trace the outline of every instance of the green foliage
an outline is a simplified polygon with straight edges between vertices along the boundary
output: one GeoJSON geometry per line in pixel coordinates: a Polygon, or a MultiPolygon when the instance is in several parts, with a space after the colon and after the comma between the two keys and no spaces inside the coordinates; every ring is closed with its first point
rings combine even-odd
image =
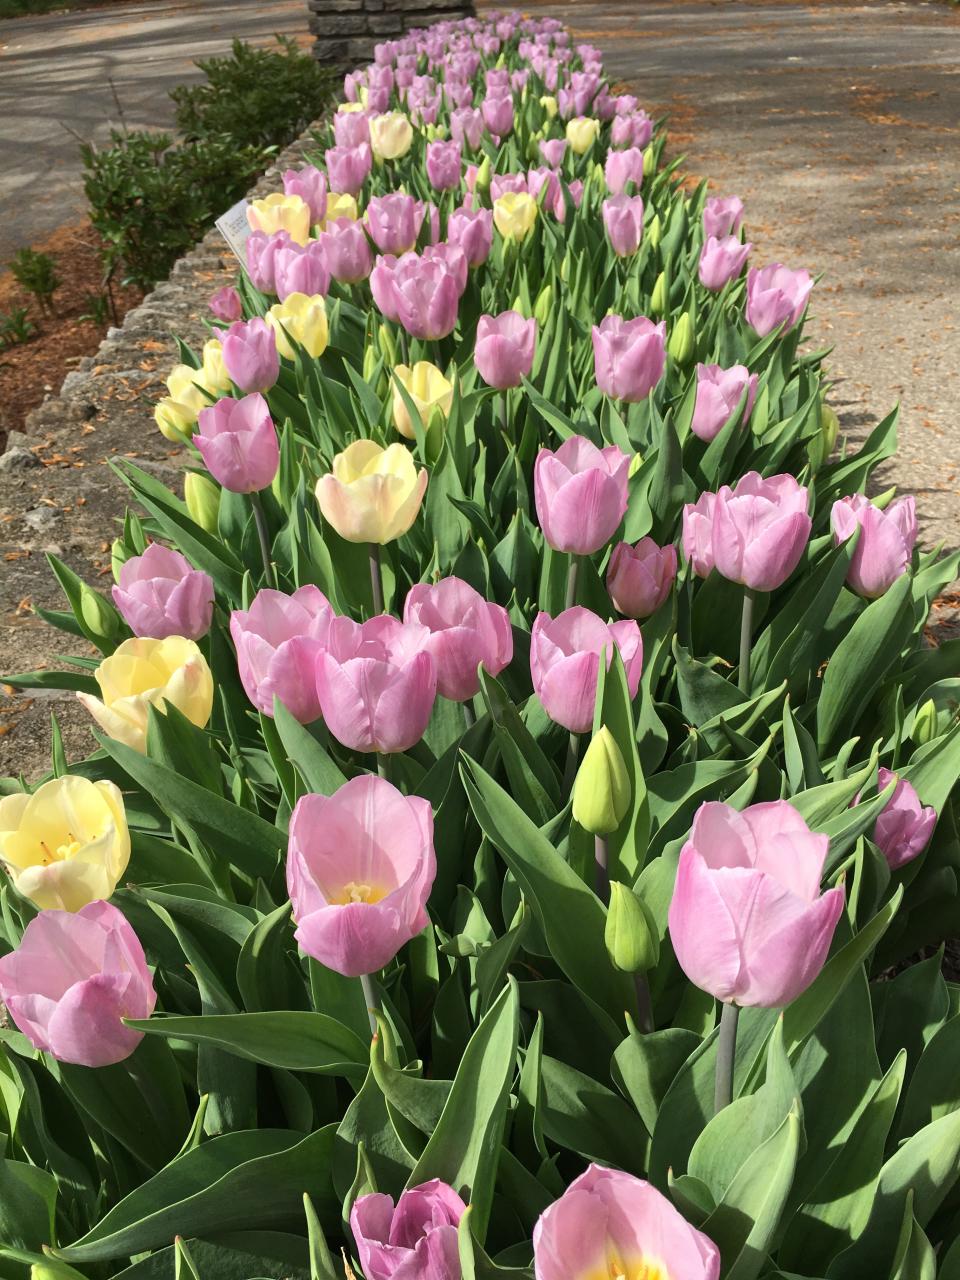
{"type": "Polygon", "coordinates": [[[36,327],[29,318],[26,307],[13,308],[8,314],[0,313],[0,344],[12,346],[29,341],[36,334],[36,327]]]}
{"type": "Polygon", "coordinates": [[[57,275],[54,259],[48,254],[36,251],[31,248],[23,248],[15,254],[9,265],[12,274],[23,289],[35,296],[43,309],[49,309],[52,304],[52,297],[61,282],[57,275]]]}

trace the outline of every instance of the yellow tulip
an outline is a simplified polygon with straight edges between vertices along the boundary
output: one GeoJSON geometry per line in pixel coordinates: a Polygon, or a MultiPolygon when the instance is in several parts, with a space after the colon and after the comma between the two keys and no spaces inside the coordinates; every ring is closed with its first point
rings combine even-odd
{"type": "Polygon", "coordinates": [[[154,408],[154,419],[158,428],[164,437],[174,443],[182,443],[183,439],[192,435],[197,419],[197,411],[186,405],[169,397],[165,397],[154,408]]]}
{"type": "MultiPolygon", "coordinates": [[[[419,361],[411,368],[401,364],[394,368],[395,379],[400,382],[414,403],[420,415],[424,428],[428,427],[435,412],[446,418],[449,413],[453,397],[453,385],[436,366],[427,361],[419,361]]],[[[415,439],[415,433],[408,409],[399,389],[394,382],[393,391],[393,421],[399,433],[408,439],[415,439]]]]}
{"type": "Polygon", "coordinates": [[[14,794],[0,798],[0,860],[6,867],[18,891],[42,909],[77,911],[92,901],[110,898],[127,866],[130,854],[130,840],[121,792],[111,781],[92,781],[76,775],[65,775],[42,784],[33,794],[14,794]]]}
{"type": "Polygon", "coordinates": [[[197,643],[180,636],[171,636],[164,639],[136,638],[123,642],[110,657],[104,659],[94,673],[101,692],[101,699],[81,692],[76,695],[107,735],[141,752],[145,751],[148,711],[151,704],[163,713],[167,703],[173,705],[197,727],[204,728],[210,717],[213,701],[213,677],[197,643]]]}
{"type": "Polygon", "coordinates": [[[600,121],[594,118],[580,116],[573,118],[567,123],[566,132],[567,140],[573,152],[579,155],[584,154],[597,139],[600,128],[600,121]]]}
{"type": "Polygon", "coordinates": [[[329,335],[325,303],[322,295],[307,295],[300,293],[291,293],[282,303],[274,304],[265,318],[275,334],[277,348],[280,354],[291,360],[295,358],[295,352],[289,339],[294,339],[312,358],[320,357],[327,347],[329,335]]]}
{"type": "Polygon", "coordinates": [[[192,411],[195,419],[200,410],[208,406],[211,401],[201,388],[205,386],[206,378],[203,369],[196,369],[184,363],[174,367],[166,381],[169,397],[187,410],[192,411]]]}
{"type": "Polygon", "coordinates": [[[505,239],[521,241],[529,234],[535,224],[538,212],[538,206],[536,201],[530,194],[509,192],[495,199],[493,206],[494,221],[498,231],[505,239]]]}
{"type": "Polygon", "coordinates": [[[281,230],[286,231],[297,244],[304,245],[310,237],[311,219],[309,206],[300,196],[283,194],[278,192],[251,202],[247,210],[247,219],[252,231],[261,231],[269,235],[281,230]]]}
{"type": "Polygon", "coordinates": [[[210,339],[204,345],[202,355],[201,377],[198,379],[205,388],[215,395],[231,391],[231,381],[224,364],[221,341],[217,339],[210,339]]]}
{"type": "Polygon", "coordinates": [[[347,113],[360,112],[364,110],[364,105],[360,102],[343,102],[338,105],[337,110],[338,114],[343,113],[347,113]]]}
{"type": "Polygon", "coordinates": [[[385,544],[398,538],[412,526],[421,506],[428,479],[426,470],[417,471],[412,455],[404,445],[396,443],[384,448],[368,438],[356,441],[334,458],[332,472],[321,477],[316,486],[316,497],[322,514],[341,537],[350,542],[385,544]]]}
{"type": "Polygon", "coordinates": [[[358,219],[359,213],[356,199],[353,195],[329,192],[327,199],[324,226],[340,218],[347,218],[354,221],[358,219]]]}
{"type": "Polygon", "coordinates": [[[549,95],[544,95],[539,100],[539,105],[544,108],[546,114],[549,119],[555,118],[558,113],[558,105],[556,97],[549,95]]]}
{"type": "Polygon", "coordinates": [[[394,111],[373,116],[370,122],[371,144],[374,156],[377,160],[393,160],[404,156],[410,149],[413,138],[413,128],[405,113],[394,111]]]}

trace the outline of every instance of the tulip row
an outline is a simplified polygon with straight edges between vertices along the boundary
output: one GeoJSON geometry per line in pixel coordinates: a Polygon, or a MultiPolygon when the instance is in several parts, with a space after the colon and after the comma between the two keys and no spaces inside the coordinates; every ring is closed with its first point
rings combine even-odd
{"type": "Polygon", "coordinates": [[[662,157],[665,138],[631,95],[612,95],[593,46],[574,43],[558,23],[509,14],[441,26],[378,46],[374,64],[346,78],[346,101],[318,134],[315,163],[283,175],[284,191],[252,203],[242,275],[211,299],[211,336],[198,354],[184,344],[155,415],[160,431],[189,450],[183,500],[130,463],[116,467],[136,502],[114,544],[112,600],[52,560],[70,609],[45,616],[100,650],[63,671],[9,677],[14,684],[73,688],[99,729],[97,752],[69,765],[57,741],[50,779],[3,784],[0,996],[18,1030],[0,1035],[12,1167],[33,1167],[52,1210],[42,1224],[25,1216],[1,1256],[24,1268],[55,1244],[63,1263],[143,1280],[159,1270],[334,1278],[328,1238],[371,1280],[537,1274],[538,1280],[901,1277],[910,1259],[960,1258],[953,1218],[936,1215],[960,1168],[960,1098],[951,1077],[955,1006],[936,960],[871,988],[868,979],[956,929],[960,862],[952,797],[960,770],[954,646],[922,647],[928,608],[959,562],[918,550],[914,499],[864,496],[872,471],[895,447],[895,414],[852,450],[824,399],[819,354],[799,351],[812,277],[779,264],[751,268],[740,200],[686,192],[662,157]]]}

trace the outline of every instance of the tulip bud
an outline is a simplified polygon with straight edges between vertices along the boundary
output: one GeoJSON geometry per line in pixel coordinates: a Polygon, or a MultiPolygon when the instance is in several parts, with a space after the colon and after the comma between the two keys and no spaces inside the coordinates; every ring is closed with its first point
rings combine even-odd
{"type": "Polygon", "coordinates": [[[937,709],[933,699],[929,699],[917,709],[911,738],[918,745],[924,745],[938,735],[939,730],[937,709]]]}
{"type": "Polygon", "coordinates": [[[396,345],[392,335],[386,325],[381,325],[378,334],[378,343],[380,351],[384,359],[388,366],[395,366],[398,361],[398,357],[396,345]]]}
{"type": "Polygon", "coordinates": [[[653,315],[662,316],[665,314],[667,307],[667,298],[666,277],[663,271],[658,276],[651,295],[650,306],[650,311],[653,315]]]}
{"type": "Polygon", "coordinates": [[[569,275],[569,254],[565,253],[560,266],[560,279],[565,283],[567,282],[569,275]]]}
{"type": "Polygon", "coordinates": [[[118,582],[121,567],[130,557],[125,544],[122,539],[118,538],[113,541],[111,548],[111,568],[114,579],[118,582]]]}
{"type": "Polygon", "coordinates": [[[220,489],[209,477],[198,472],[187,472],[184,478],[184,499],[189,513],[194,522],[208,533],[215,535],[218,531],[218,521],[220,501],[220,489]]]}
{"type": "Polygon", "coordinates": [[[605,835],[617,829],[628,811],[631,801],[631,788],[622,754],[613,736],[604,725],[590,742],[575,779],[572,795],[574,819],[587,831],[595,835],[605,835]]]}
{"type": "Polygon", "coordinates": [[[80,606],[83,623],[94,636],[109,642],[115,640],[119,632],[119,618],[116,612],[99,593],[90,588],[86,583],[81,583],[80,606]]]}
{"type": "Polygon", "coordinates": [[[491,164],[489,156],[485,156],[478,168],[476,177],[475,186],[477,190],[486,190],[489,188],[491,179],[491,164]]]}
{"type": "Polygon", "coordinates": [[[656,167],[656,161],[653,148],[649,146],[643,151],[643,173],[645,177],[652,175],[655,171],[656,167]]]}
{"type": "Polygon", "coordinates": [[[682,365],[687,364],[694,354],[694,331],[691,317],[688,312],[684,312],[673,328],[668,343],[668,352],[675,361],[682,365]]]}
{"type": "Polygon", "coordinates": [[[362,368],[362,376],[364,381],[369,383],[373,381],[374,374],[379,358],[378,352],[375,347],[371,345],[367,345],[364,350],[364,354],[362,368]]]}
{"type": "Polygon", "coordinates": [[[836,445],[839,432],[839,418],[835,411],[826,404],[821,404],[819,422],[825,458],[829,457],[836,445]]]}
{"type": "Polygon", "coordinates": [[[541,291],[534,303],[533,315],[541,329],[545,326],[550,315],[553,297],[553,291],[551,285],[546,285],[541,291]]]}
{"type": "Polygon", "coordinates": [[[647,972],[657,964],[659,956],[659,937],[646,907],[630,887],[614,880],[610,886],[610,895],[604,937],[607,952],[615,967],[627,973],[647,972]]]}
{"type": "Polygon", "coordinates": [[[662,228],[659,214],[655,214],[646,230],[646,239],[652,250],[656,248],[660,241],[662,232],[662,228]]]}

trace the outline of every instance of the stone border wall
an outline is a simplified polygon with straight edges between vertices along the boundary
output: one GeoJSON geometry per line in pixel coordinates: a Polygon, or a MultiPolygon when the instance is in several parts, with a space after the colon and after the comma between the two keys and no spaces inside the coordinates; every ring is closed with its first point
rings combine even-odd
{"type": "MultiPolygon", "coordinates": [[[[110,545],[119,530],[128,492],[107,465],[112,457],[128,457],[178,491],[184,451],[162,438],[152,418],[154,405],[165,394],[164,379],[178,358],[174,334],[198,347],[208,335],[205,324],[209,294],[236,278],[237,262],[219,233],[213,228],[194,249],[176,263],[169,277],[107,333],[95,356],[86,357],[66,376],[61,391],[28,415],[25,432],[12,431],[0,460],[0,674],[63,666],[60,655],[92,653],[85,641],[60,632],[33,614],[34,607],[63,609],[63,599],[45,558],[52,552],[93,585],[104,591],[111,585],[110,545]]],[[[91,750],[90,723],[71,693],[16,693],[0,684],[0,776],[22,773],[32,779],[49,769],[50,710],[56,710],[70,755],[81,757],[91,750]]],[[[314,149],[309,130],[281,153],[248,194],[252,199],[278,189],[284,169],[304,163],[306,153],[314,149]]]]}
{"type": "Polygon", "coordinates": [[[413,28],[428,26],[438,21],[459,19],[476,14],[471,0],[306,0],[311,14],[309,28],[316,38],[313,48],[314,57],[341,69],[373,59],[373,46],[379,41],[399,35],[413,28]]]}

